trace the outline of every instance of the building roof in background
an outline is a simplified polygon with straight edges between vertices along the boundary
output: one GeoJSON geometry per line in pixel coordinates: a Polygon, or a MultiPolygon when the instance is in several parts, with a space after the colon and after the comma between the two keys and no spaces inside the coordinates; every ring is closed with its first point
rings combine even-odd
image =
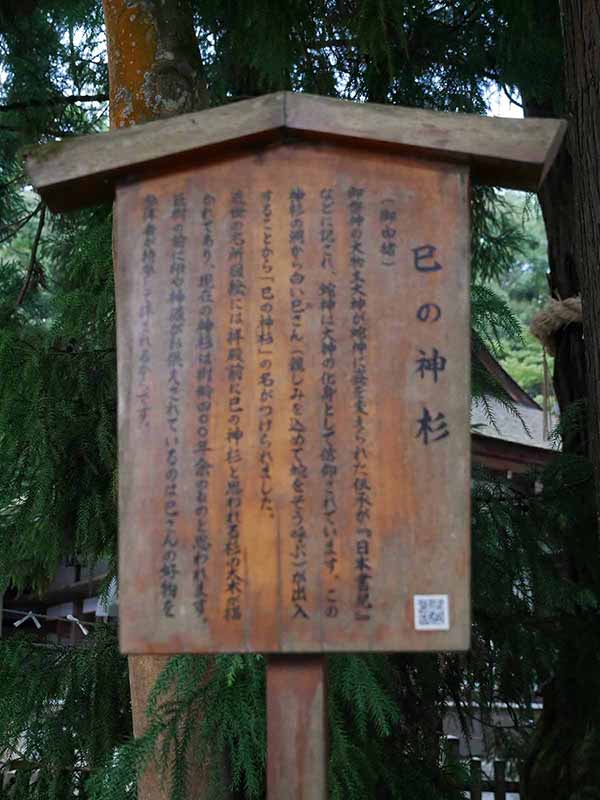
{"type": "Polygon", "coordinates": [[[495,379],[504,390],[512,402],[514,410],[493,397],[487,397],[485,402],[473,401],[471,411],[472,439],[472,451],[475,461],[496,471],[517,472],[526,472],[533,466],[545,466],[560,450],[560,442],[544,434],[544,410],[503,368],[487,349],[480,347],[475,355],[481,364],[495,379]]]}
{"type": "Polygon", "coordinates": [[[483,345],[479,345],[477,350],[476,357],[489,373],[496,379],[512,400],[516,404],[537,409],[542,411],[542,407],[519,385],[483,345]]]}
{"type": "Polygon", "coordinates": [[[494,421],[494,426],[482,402],[473,402],[471,412],[471,423],[474,428],[473,432],[478,435],[526,446],[558,451],[560,448],[555,441],[544,437],[543,422],[543,410],[538,406],[533,407],[520,404],[515,401],[515,406],[519,416],[516,415],[495,399],[487,398],[488,406],[494,421]]]}

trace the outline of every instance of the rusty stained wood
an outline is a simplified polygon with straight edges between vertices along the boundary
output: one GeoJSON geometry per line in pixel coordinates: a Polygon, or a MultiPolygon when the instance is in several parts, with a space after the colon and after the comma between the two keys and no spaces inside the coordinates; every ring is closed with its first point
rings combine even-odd
{"type": "Polygon", "coordinates": [[[117,197],[121,645],[125,653],[162,653],[239,651],[284,652],[453,650],[468,648],[470,619],[469,440],[469,251],[467,169],[339,148],[295,144],[121,187],[117,197]],[[425,612],[425,630],[415,628],[415,602],[425,612]],[[444,596],[449,600],[449,625],[444,618],[444,596]],[[414,597],[431,595],[438,600],[417,602],[414,597]]]}
{"type": "MultiPolygon", "coordinates": [[[[150,721],[146,713],[148,706],[148,701],[157,679],[168,662],[168,657],[164,656],[147,657],[139,657],[133,656],[129,661],[129,680],[131,692],[131,700],[134,735],[137,739],[147,730],[150,721]]],[[[138,800],[169,800],[171,793],[166,769],[158,769],[152,764],[152,768],[147,768],[138,777],[138,800]]]]}
{"type": "Polygon", "coordinates": [[[352,143],[415,157],[426,157],[470,165],[474,181],[511,188],[537,190],[556,154],[566,129],[566,122],[555,119],[512,119],[404,108],[395,106],[359,103],[298,93],[280,92],[215,108],[119,130],[50,144],[33,149],[27,156],[27,170],[36,188],[53,211],[62,211],[113,199],[116,182],[124,176],[172,169],[182,164],[199,163],[236,145],[261,143],[292,137],[352,143]]]}
{"type": "Polygon", "coordinates": [[[267,800],[324,800],[327,796],[327,764],[328,758],[326,704],[326,670],[325,657],[317,655],[269,656],[267,665],[267,800]]]}

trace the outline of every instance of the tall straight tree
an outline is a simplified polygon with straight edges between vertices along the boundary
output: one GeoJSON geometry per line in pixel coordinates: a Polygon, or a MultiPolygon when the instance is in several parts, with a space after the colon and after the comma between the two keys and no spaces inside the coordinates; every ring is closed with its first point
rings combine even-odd
{"type": "MultiPolygon", "coordinates": [[[[549,290],[557,300],[581,295],[583,300],[583,326],[578,322],[561,328],[555,334],[554,384],[563,419],[563,450],[571,457],[586,456],[595,466],[594,490],[589,493],[589,503],[600,500],[600,272],[598,268],[600,199],[598,126],[600,111],[598,83],[600,76],[600,10],[594,0],[530,0],[521,4],[498,0],[508,22],[498,53],[510,55],[507,62],[499,64],[499,75],[520,90],[526,116],[568,116],[570,128],[562,149],[538,195],[548,235],[549,290]],[[582,402],[587,406],[587,425],[580,423],[582,402]]],[[[524,769],[524,794],[527,800],[542,800],[549,796],[566,800],[593,790],[600,782],[600,737],[594,730],[598,713],[600,632],[593,606],[598,599],[600,559],[598,518],[591,510],[584,524],[573,523],[553,558],[579,596],[571,613],[556,617],[556,660],[543,688],[544,707],[524,769]]]]}
{"type": "MultiPolygon", "coordinates": [[[[600,515],[600,7],[595,0],[561,0],[564,36],[564,50],[567,102],[571,120],[570,149],[573,166],[574,205],[573,236],[583,299],[583,318],[588,374],[588,411],[591,459],[594,467],[596,488],[596,507],[600,515]]],[[[600,516],[598,527],[600,536],[600,516]]]]}
{"type": "MultiPolygon", "coordinates": [[[[208,106],[208,96],[194,26],[190,0],[176,0],[166,3],[159,1],[103,0],[107,43],[111,128],[121,128],[204,108],[208,106]]],[[[129,667],[134,735],[140,736],[147,727],[146,710],[149,696],[169,657],[162,656],[129,656],[129,667]]],[[[138,795],[140,800],[162,800],[170,796],[169,765],[168,760],[161,770],[158,762],[150,763],[139,780],[138,795]]],[[[192,795],[202,791],[204,784],[202,770],[198,768],[188,784],[192,795]]]]}

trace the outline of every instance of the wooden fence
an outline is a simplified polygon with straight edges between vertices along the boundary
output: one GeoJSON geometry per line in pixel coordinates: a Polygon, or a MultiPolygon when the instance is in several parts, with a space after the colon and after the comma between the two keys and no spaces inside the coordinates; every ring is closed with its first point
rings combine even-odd
{"type": "MultiPolygon", "coordinates": [[[[463,788],[469,800],[482,800],[484,792],[492,793],[495,800],[506,800],[508,793],[520,794],[520,781],[510,781],[506,779],[506,762],[502,760],[494,760],[494,779],[489,779],[482,774],[481,759],[473,758],[470,762],[470,776],[469,785],[463,788]]],[[[460,761],[459,744],[459,739],[447,739],[448,754],[453,761],[460,761]]]]}
{"type": "Polygon", "coordinates": [[[514,793],[519,794],[520,790],[520,785],[518,781],[510,781],[506,780],[506,762],[502,760],[496,760],[494,763],[494,776],[492,780],[485,779],[482,774],[481,763],[480,759],[472,759],[470,763],[470,786],[466,788],[470,800],[482,800],[483,792],[492,792],[495,800],[506,800],[508,793],[514,793]]]}

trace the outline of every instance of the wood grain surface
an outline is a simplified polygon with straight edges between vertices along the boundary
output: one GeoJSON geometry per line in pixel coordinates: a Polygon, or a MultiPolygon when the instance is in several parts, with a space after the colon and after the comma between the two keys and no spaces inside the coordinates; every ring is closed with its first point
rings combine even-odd
{"type": "Polygon", "coordinates": [[[122,650],[131,653],[234,652],[410,651],[467,649],[470,623],[469,436],[469,241],[467,168],[328,145],[295,144],[266,148],[254,156],[243,153],[197,168],[122,185],[117,194],[120,529],[120,624],[122,650]]]}
{"type": "Polygon", "coordinates": [[[267,800],[322,800],[327,797],[327,770],[328,764],[326,676],[325,656],[317,655],[279,655],[269,657],[267,664],[267,800]]]}
{"type": "Polygon", "coordinates": [[[116,182],[125,177],[178,167],[184,162],[198,164],[213,154],[245,143],[249,146],[290,137],[346,142],[413,157],[425,157],[470,165],[474,182],[533,191],[537,190],[554,158],[566,131],[566,121],[558,119],[533,119],[494,118],[472,114],[448,113],[386,105],[354,102],[299,93],[279,92],[260,97],[110,132],[86,136],[33,148],[27,155],[26,164],[31,180],[51,210],[62,211],[113,199],[116,182]]]}

